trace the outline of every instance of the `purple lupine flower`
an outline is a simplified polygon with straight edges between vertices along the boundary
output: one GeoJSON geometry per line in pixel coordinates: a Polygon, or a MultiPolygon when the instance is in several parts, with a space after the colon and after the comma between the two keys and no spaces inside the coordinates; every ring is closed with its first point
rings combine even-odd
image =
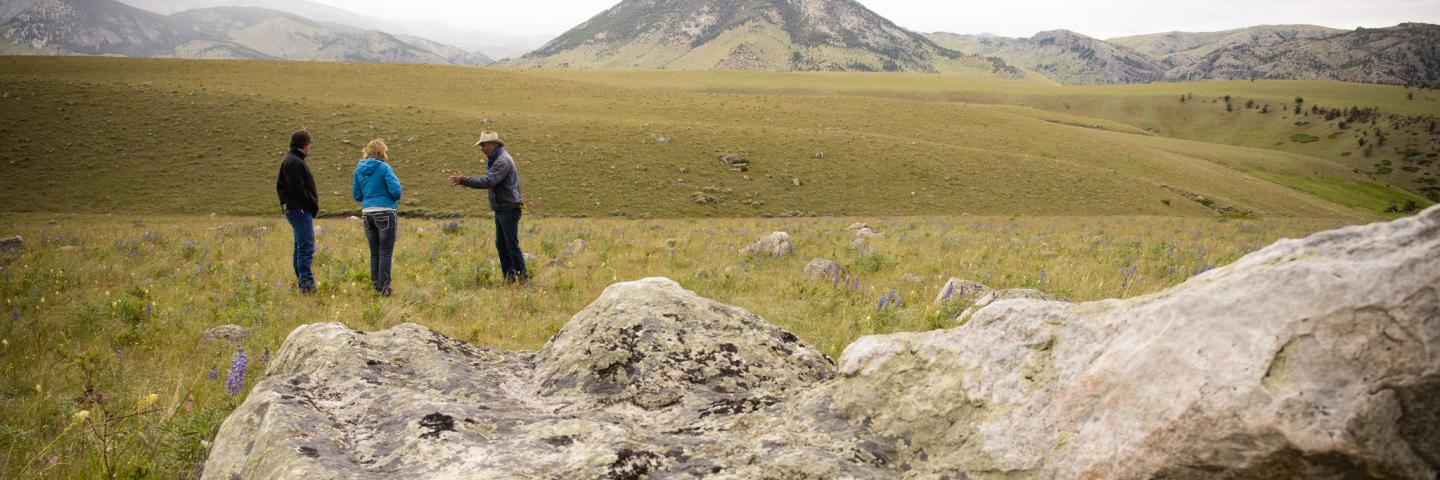
{"type": "Polygon", "coordinates": [[[893,289],[891,289],[888,294],[887,304],[894,305],[896,300],[896,291],[893,289]]]}
{"type": "Polygon", "coordinates": [[[1046,279],[1047,275],[1047,269],[1043,266],[1039,273],[1038,280],[1039,283],[1044,283],[1046,279]]]}
{"type": "Polygon", "coordinates": [[[903,304],[900,294],[898,294],[893,297],[892,307],[897,308],[902,308],[903,304]]]}
{"type": "Polygon", "coordinates": [[[266,347],[262,355],[261,360],[263,362],[268,363],[270,359],[270,353],[268,347],[266,347]]]}
{"type": "Polygon", "coordinates": [[[18,321],[20,317],[20,309],[16,308],[12,310],[11,318],[12,322],[18,321]]]}
{"type": "Polygon", "coordinates": [[[886,304],[887,298],[886,300],[886,295],[882,294],[878,298],[876,310],[877,312],[882,310],[886,304]]]}
{"type": "Polygon", "coordinates": [[[212,368],[208,373],[208,377],[213,380],[218,378],[218,372],[216,368],[212,367],[212,368]]]}
{"type": "Polygon", "coordinates": [[[943,291],[941,295],[942,302],[948,300],[954,292],[954,282],[947,282],[943,291]]]}
{"type": "Polygon", "coordinates": [[[154,306],[154,302],[149,302],[145,305],[144,310],[146,315],[149,316],[153,314],[154,306]]]}
{"type": "Polygon", "coordinates": [[[246,371],[248,360],[247,356],[242,346],[237,346],[236,356],[232,361],[231,367],[227,373],[226,392],[231,395],[238,395],[244,387],[244,378],[246,371]]]}
{"type": "Polygon", "coordinates": [[[832,288],[839,288],[840,278],[840,274],[835,274],[832,288]]]}

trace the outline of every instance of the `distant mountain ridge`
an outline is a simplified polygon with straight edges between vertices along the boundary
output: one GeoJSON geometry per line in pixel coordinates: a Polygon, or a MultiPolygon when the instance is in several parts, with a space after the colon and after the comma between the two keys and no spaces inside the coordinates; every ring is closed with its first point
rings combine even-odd
{"type": "Polygon", "coordinates": [[[393,20],[377,18],[306,0],[120,0],[124,3],[150,11],[167,15],[189,10],[219,7],[257,7],[289,13],[317,21],[348,26],[365,30],[376,30],[399,36],[422,37],[473,52],[480,52],[491,58],[515,57],[534,49],[553,39],[553,35],[509,35],[482,31],[457,29],[438,22],[393,20]]]}
{"type": "Polygon", "coordinates": [[[992,55],[1063,84],[1096,84],[1219,79],[1314,79],[1409,85],[1440,85],[1440,26],[1411,23],[1386,28],[1349,31],[1309,25],[1270,25],[1215,32],[1170,32],[1100,40],[1067,31],[1043,32],[1029,39],[938,32],[927,35],[937,43],[969,54],[992,55]]]}
{"type": "Polygon", "coordinates": [[[926,72],[972,70],[1016,78],[1022,73],[997,60],[959,53],[939,46],[923,36],[904,29],[851,0],[624,0],[518,60],[517,65],[590,68],[794,70],[845,71],[911,71],[926,72]]]}
{"type": "Polygon", "coordinates": [[[381,32],[315,21],[296,15],[267,9],[246,7],[221,7],[186,11],[168,16],[109,0],[22,0],[7,4],[7,10],[24,5],[0,26],[1,51],[8,53],[56,55],[121,55],[125,56],[230,59],[265,59],[479,65],[492,62],[485,56],[417,37],[396,36],[381,32]]]}

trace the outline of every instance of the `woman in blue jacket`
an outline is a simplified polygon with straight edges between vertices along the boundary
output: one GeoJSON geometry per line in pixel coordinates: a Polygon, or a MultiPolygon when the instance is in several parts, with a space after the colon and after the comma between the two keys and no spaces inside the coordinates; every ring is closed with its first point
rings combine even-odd
{"type": "Polygon", "coordinates": [[[369,245],[372,287],[381,295],[388,296],[393,293],[391,286],[391,265],[395,242],[398,232],[398,223],[396,208],[403,192],[402,187],[392,168],[387,163],[387,147],[381,138],[369,142],[362,150],[363,159],[359,161],[353,176],[353,198],[361,203],[364,228],[369,245]]]}

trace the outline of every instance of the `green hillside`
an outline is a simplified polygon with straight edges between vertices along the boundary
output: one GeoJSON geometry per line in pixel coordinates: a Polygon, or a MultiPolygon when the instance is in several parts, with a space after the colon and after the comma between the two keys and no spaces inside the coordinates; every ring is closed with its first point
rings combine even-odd
{"type": "MultiPolygon", "coordinates": [[[[0,60],[0,88],[9,93],[0,112],[0,149],[11,153],[0,169],[5,185],[0,200],[10,211],[47,211],[262,214],[274,211],[273,174],[290,130],[307,125],[318,138],[311,163],[322,189],[322,210],[353,211],[348,182],[361,144],[375,136],[389,140],[395,168],[408,189],[402,211],[481,214],[486,206],[481,192],[458,190],[445,182],[448,173],[482,171],[472,139],[482,128],[501,131],[518,161],[530,210],[541,215],[568,216],[1003,215],[1216,215],[1369,217],[1393,203],[1429,202],[1354,173],[1351,166],[1307,155],[1147,136],[1148,105],[1188,87],[1200,98],[1219,84],[1062,88],[1037,84],[929,75],[567,72],[357,64],[11,57],[0,60]],[[747,165],[743,172],[721,160],[730,156],[747,165]]],[[[1330,89],[1334,101],[1365,101],[1388,87],[1315,83],[1305,88],[1330,89]]]]}

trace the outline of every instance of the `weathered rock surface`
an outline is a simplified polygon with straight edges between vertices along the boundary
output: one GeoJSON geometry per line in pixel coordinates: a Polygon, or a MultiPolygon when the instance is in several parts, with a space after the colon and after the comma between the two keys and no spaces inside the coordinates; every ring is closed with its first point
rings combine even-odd
{"type": "Polygon", "coordinates": [[[202,335],[202,340],[207,341],[221,341],[235,343],[243,342],[248,336],[251,330],[240,326],[231,324],[226,324],[213,327],[205,331],[202,335]]]}
{"type": "Polygon", "coordinates": [[[745,255],[762,255],[766,256],[777,257],[790,254],[793,249],[788,233],[776,231],[764,237],[739,251],[745,255]]]}
{"type": "Polygon", "coordinates": [[[537,353],[496,351],[463,344],[412,324],[365,334],[331,323],[296,328],[244,403],[221,425],[203,478],[725,478],[1435,478],[1440,472],[1440,215],[1439,206],[1413,218],[1285,240],[1164,292],[1126,300],[1071,303],[1023,298],[995,299],[956,329],[865,337],[846,347],[837,372],[818,351],[746,311],[701,298],[662,278],[612,285],[537,353]]]}
{"type": "Polygon", "coordinates": [[[21,251],[25,248],[25,242],[21,236],[10,236],[12,237],[0,238],[0,253],[13,253],[21,251]]]}
{"type": "MultiPolygon", "coordinates": [[[[998,301],[1005,300],[1023,299],[1047,301],[1069,301],[1036,289],[1013,289],[993,290],[986,286],[984,291],[979,293],[983,294],[968,297],[974,299],[972,304],[954,318],[962,320],[969,318],[983,308],[998,301]]],[[[982,284],[964,285],[973,289],[977,285],[984,287],[982,284]]],[[[942,289],[941,295],[945,294],[942,289]]]]}
{"type": "Polygon", "coordinates": [[[845,276],[844,268],[839,264],[833,261],[826,259],[817,258],[811,260],[804,268],[803,272],[808,278],[823,280],[828,280],[845,276]]]}
{"type": "Polygon", "coordinates": [[[585,240],[579,239],[575,239],[565,245],[565,253],[570,256],[574,256],[584,252],[588,248],[588,244],[585,240]]]}

